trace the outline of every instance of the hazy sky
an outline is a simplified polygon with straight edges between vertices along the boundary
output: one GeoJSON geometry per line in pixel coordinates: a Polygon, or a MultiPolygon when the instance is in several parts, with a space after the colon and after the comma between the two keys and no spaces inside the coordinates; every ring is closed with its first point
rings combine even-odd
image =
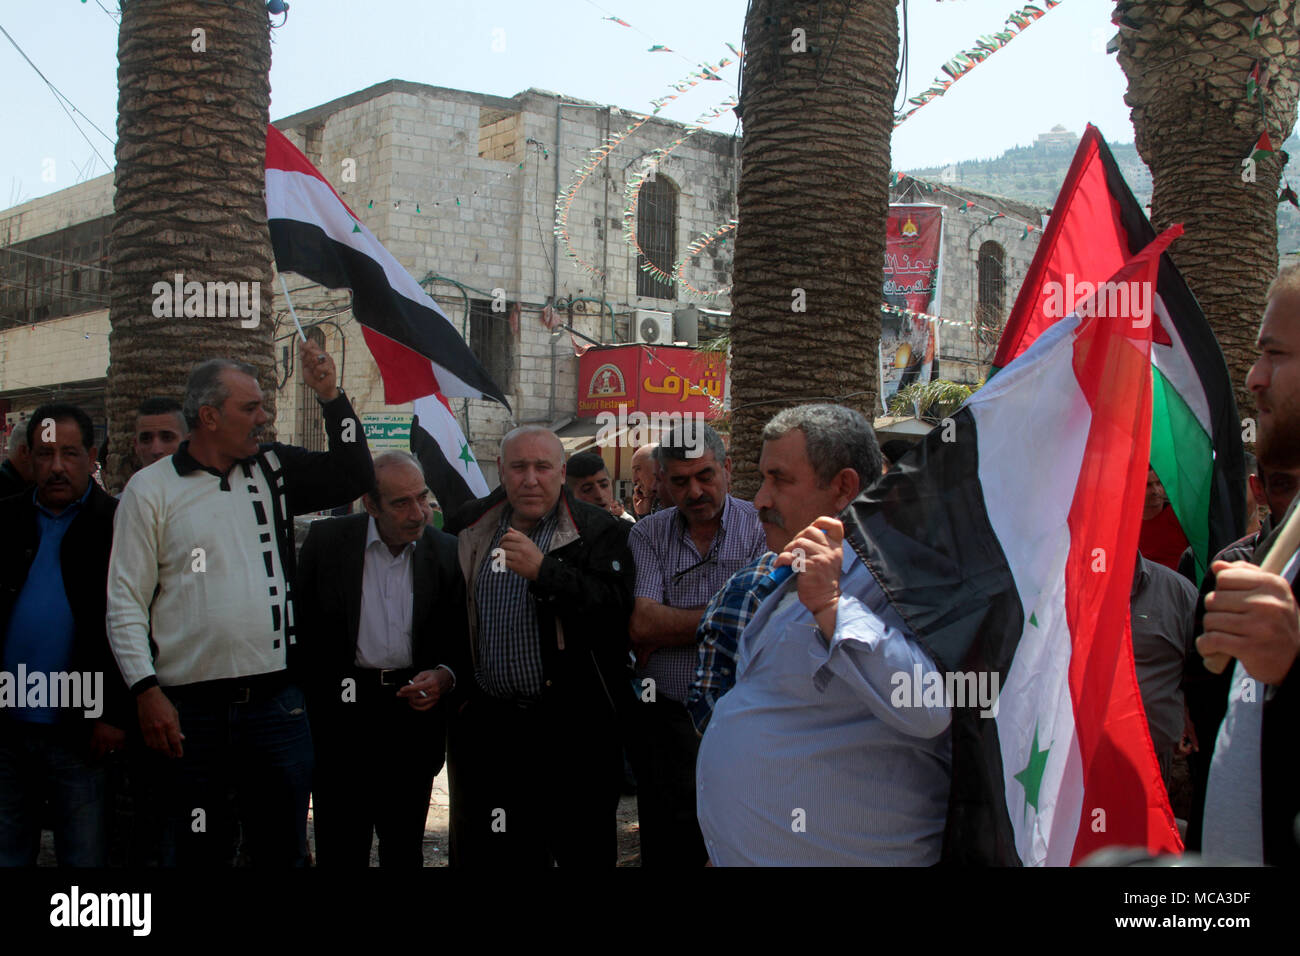
{"type": "MultiPolygon", "coordinates": [[[[657,0],[652,4],[607,0],[293,0],[286,26],[273,32],[271,119],[280,118],[391,78],[509,96],[531,86],[642,112],[699,63],[731,56],[724,43],[741,44],[746,0],[657,0]],[[675,53],[647,53],[653,43],[670,47],[675,53]],[[632,29],[604,20],[606,15],[626,20],[632,29]]],[[[897,129],[892,143],[894,168],[913,168],[997,155],[1059,124],[1078,133],[1091,120],[1112,142],[1133,140],[1128,108],[1122,103],[1127,81],[1104,43],[1116,32],[1109,21],[1112,0],[1066,0],[897,129]]],[[[115,136],[117,23],[115,0],[8,0],[0,6],[0,24],[75,107],[88,144],[41,78],[0,34],[0,209],[106,172],[113,144],[90,126],[115,136]]],[[[1013,0],[908,0],[909,96],[929,86],[943,62],[1003,26],[1007,15],[1024,4],[1013,0]]],[[[660,114],[688,122],[736,91],[737,65],[723,70],[724,83],[701,83],[660,114]]],[[[735,114],[725,114],[709,127],[729,134],[736,128],[735,114]]],[[[177,42],[188,44],[189,24],[177,42]]],[[[219,22],[195,25],[219,30],[219,22]]]]}

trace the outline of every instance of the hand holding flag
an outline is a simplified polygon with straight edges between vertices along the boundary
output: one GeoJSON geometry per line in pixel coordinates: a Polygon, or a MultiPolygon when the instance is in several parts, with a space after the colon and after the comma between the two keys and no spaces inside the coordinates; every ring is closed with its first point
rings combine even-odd
{"type": "Polygon", "coordinates": [[[299,350],[304,382],[316,395],[321,402],[328,402],[337,397],[339,393],[337,386],[337,371],[332,357],[316,343],[306,340],[299,343],[299,350]]]}

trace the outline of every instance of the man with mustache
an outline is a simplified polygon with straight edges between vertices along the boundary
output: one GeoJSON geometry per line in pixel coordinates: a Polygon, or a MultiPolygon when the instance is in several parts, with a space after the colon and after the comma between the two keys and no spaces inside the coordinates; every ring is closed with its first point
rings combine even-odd
{"type": "Polygon", "coordinates": [[[368,867],[373,833],[378,835],[380,866],[422,867],[423,839],[433,780],[444,763],[447,704],[458,677],[467,673],[467,633],[464,585],[457,563],[456,539],[431,527],[431,494],[418,461],[406,451],[385,451],[374,458],[375,485],[363,498],[366,513],[313,522],[300,554],[297,589],[298,625],[310,661],[307,694],[316,762],[313,786],[316,861],[322,867],[368,867]]]}
{"type": "MultiPolygon", "coordinates": [[[[1289,553],[1282,575],[1265,573],[1257,566],[1276,538],[1276,531],[1253,553],[1251,561],[1214,561],[1215,589],[1205,599],[1204,631],[1196,646],[1204,657],[1223,652],[1234,658],[1227,713],[1219,729],[1211,762],[1203,822],[1203,854],[1207,861],[1292,866],[1300,864],[1297,818],[1300,814],[1300,774],[1293,751],[1300,728],[1300,670],[1295,664],[1300,645],[1300,619],[1296,600],[1297,556],[1289,553]]],[[[1300,468],[1300,266],[1282,270],[1271,286],[1257,341],[1260,355],[1246,378],[1258,410],[1257,456],[1263,470],[1300,468]]]]}
{"type": "Polygon", "coordinates": [[[778,556],[800,529],[809,526],[818,516],[838,514],[866,487],[874,482],[881,469],[869,472],[873,461],[868,451],[875,441],[872,427],[861,415],[840,405],[808,405],[782,412],[765,426],[759,466],[763,481],[755,501],[768,550],[752,564],[733,575],[706,608],[698,632],[698,666],[685,703],[699,735],[704,733],[718,699],[734,685],[737,647],[742,632],[764,598],[778,583],[770,576],[778,556]]]}
{"type": "Polygon", "coordinates": [[[306,818],[313,752],[303,694],[290,667],[298,655],[292,591],[296,559],[291,516],[329,509],[351,501],[373,486],[373,468],[359,420],[339,388],[333,359],[312,342],[300,347],[304,378],[324,413],[329,452],[257,441],[269,419],[254,367],[222,358],[201,362],[190,373],[182,409],[192,436],[173,454],[137,472],[124,490],[117,516],[108,585],[108,631],[120,670],[135,696],[139,721],[147,746],[169,758],[160,770],[179,865],[228,866],[233,827],[225,794],[232,786],[238,793],[245,843],[255,866],[301,866],[306,864],[306,818]]]}
{"type": "Polygon", "coordinates": [[[656,453],[659,488],[674,504],[641,520],[632,529],[628,540],[637,564],[635,603],[629,629],[641,702],[632,711],[634,728],[630,752],[636,782],[643,866],[702,866],[708,858],[695,816],[695,763],[699,742],[685,704],[697,661],[696,633],[705,606],[732,575],[764,552],[765,542],[755,507],[728,494],[731,464],[719,434],[701,421],[688,421],[675,427],[661,442],[656,453]]]}
{"type": "Polygon", "coordinates": [[[40,405],[24,424],[36,485],[35,490],[11,496],[0,504],[0,671],[18,688],[0,708],[0,866],[35,866],[44,820],[52,827],[60,866],[106,866],[104,757],[122,747],[131,710],[131,697],[115,672],[104,628],[104,587],[117,503],[89,478],[96,454],[92,421],[80,407],[59,403],[40,405]],[[103,674],[100,699],[92,702],[93,688],[83,682],[81,707],[55,692],[57,674],[103,674]],[[43,701],[50,706],[29,706],[29,678],[40,674],[56,699],[43,701]]]}
{"type": "Polygon", "coordinates": [[[756,498],[772,550],[782,551],[774,563],[794,569],[790,579],[767,588],[751,618],[740,625],[733,687],[719,700],[700,746],[697,770],[699,819],[712,864],[724,865],[932,865],[939,860],[950,787],[950,710],[942,704],[901,703],[896,694],[900,679],[929,681],[938,669],[909,632],[858,555],[844,544],[843,522],[835,518],[881,471],[881,455],[869,423],[857,412],[831,404],[788,408],[765,426],[760,464],[763,484],[756,498]]]}

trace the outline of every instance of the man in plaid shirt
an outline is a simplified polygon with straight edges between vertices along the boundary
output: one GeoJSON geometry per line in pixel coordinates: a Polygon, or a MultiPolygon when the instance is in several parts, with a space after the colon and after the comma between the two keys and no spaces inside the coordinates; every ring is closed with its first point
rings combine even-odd
{"type": "Polygon", "coordinates": [[[757,559],[766,548],[755,507],[729,495],[730,462],[720,437],[706,425],[689,421],[676,427],[661,443],[656,455],[659,488],[675,505],[642,518],[632,529],[628,541],[637,566],[635,601],[629,631],[636,659],[640,702],[633,710],[635,729],[630,750],[636,777],[643,866],[703,866],[707,856],[695,816],[694,771],[699,739],[684,705],[697,663],[696,634],[703,609],[733,573],[757,559]]]}
{"type": "Polygon", "coordinates": [[[838,514],[859,492],[877,479],[875,474],[859,477],[855,469],[864,467],[854,450],[867,445],[872,431],[864,418],[838,406],[815,405],[798,407],[775,417],[765,428],[759,467],[764,481],[754,501],[770,549],[749,566],[735,573],[706,607],[698,629],[698,667],[685,704],[698,733],[703,735],[719,698],[734,685],[737,649],[741,634],[767,595],[777,586],[771,575],[778,554],[788,545],[794,534],[820,516],[838,514]],[[806,430],[816,428],[817,466],[812,464],[806,430]],[[852,478],[845,474],[843,487],[834,485],[834,478],[850,469],[852,478]]]}

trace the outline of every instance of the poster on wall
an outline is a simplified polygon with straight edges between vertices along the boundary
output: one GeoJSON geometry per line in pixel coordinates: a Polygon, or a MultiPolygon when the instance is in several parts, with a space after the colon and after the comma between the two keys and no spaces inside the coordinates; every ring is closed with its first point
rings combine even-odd
{"type": "MultiPolygon", "coordinates": [[[[889,207],[882,301],[887,305],[929,314],[936,314],[941,299],[943,206],[932,204],[898,204],[889,207]]],[[[900,387],[913,383],[929,381],[938,349],[938,324],[924,317],[882,312],[879,357],[881,380],[880,399],[884,408],[900,387]]]]}

